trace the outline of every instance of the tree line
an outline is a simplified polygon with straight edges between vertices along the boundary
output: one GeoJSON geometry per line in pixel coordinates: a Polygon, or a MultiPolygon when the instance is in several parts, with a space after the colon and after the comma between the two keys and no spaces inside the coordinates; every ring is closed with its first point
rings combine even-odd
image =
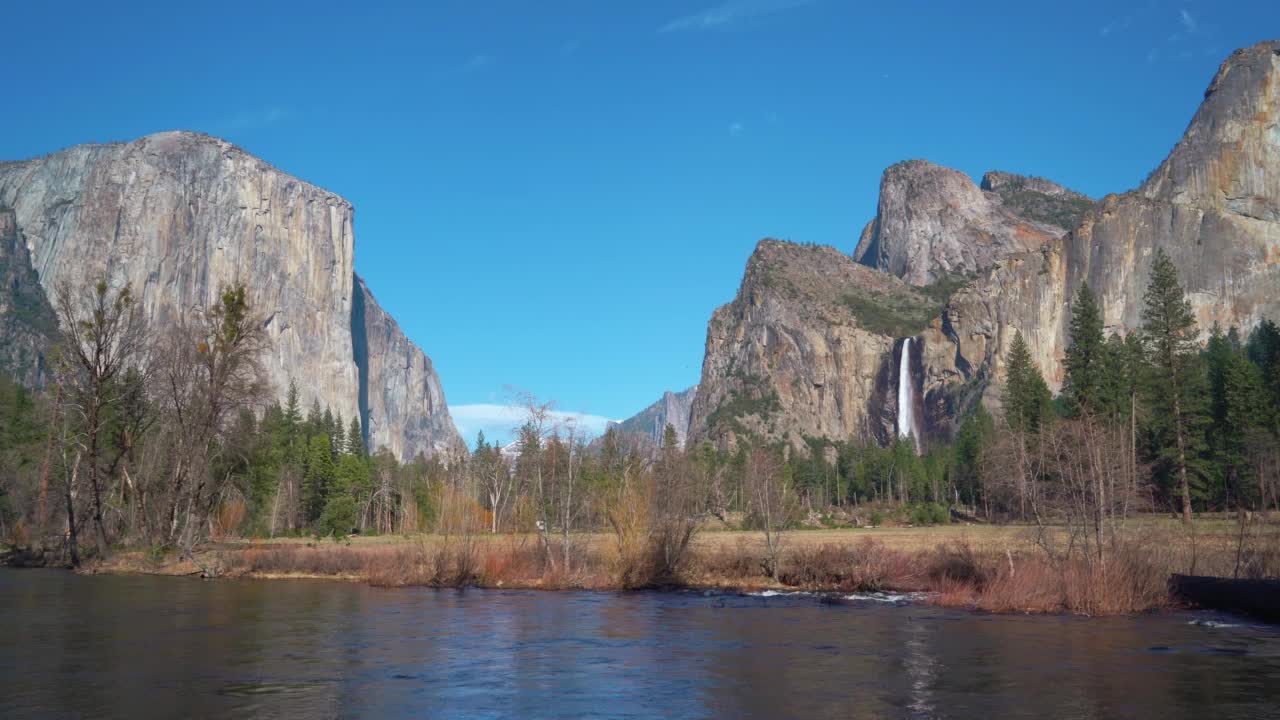
{"type": "Polygon", "coordinates": [[[515,442],[503,448],[479,436],[474,449],[399,461],[385,450],[370,453],[358,418],[345,419],[314,402],[304,414],[296,385],[277,403],[261,363],[268,346],[261,320],[242,286],[225,289],[211,306],[194,310],[162,329],[146,328],[131,290],[97,282],[54,295],[64,337],[49,358],[54,379],[36,393],[0,377],[0,535],[61,549],[72,564],[122,545],[144,544],[188,553],[199,543],[224,537],[434,532],[463,535],[522,532],[535,534],[548,566],[568,571],[576,561],[580,531],[607,531],[651,578],[674,573],[698,525],[716,518],[731,527],[763,529],[774,557],[774,534],[803,522],[822,525],[832,514],[875,525],[893,514],[913,523],[946,522],[956,515],[1044,523],[1069,522],[1092,547],[1100,548],[1117,521],[1136,511],[1256,510],[1275,507],[1280,480],[1280,329],[1268,319],[1247,332],[1213,327],[1206,344],[1170,259],[1157,251],[1138,329],[1106,334],[1102,309],[1086,283],[1073,298],[1061,394],[1053,396],[1024,337],[1015,333],[1004,361],[1000,414],[977,407],[960,421],[952,442],[931,441],[920,455],[911,440],[897,439],[886,448],[866,439],[806,438],[801,446],[742,438],[731,448],[704,442],[683,448],[671,427],[658,445],[610,429],[599,439],[557,419],[549,402],[523,397],[524,418],[515,442]]]}
{"type": "Polygon", "coordinates": [[[60,549],[73,565],[87,552],[102,557],[118,545],[145,544],[188,552],[201,541],[232,535],[301,533],[344,535],[365,524],[388,530],[392,522],[386,508],[395,504],[397,525],[404,528],[413,500],[390,495],[416,484],[401,477],[428,475],[432,468],[420,464],[404,468],[385,455],[368,456],[358,418],[348,424],[315,404],[303,418],[296,387],[290,388],[285,406],[264,401],[274,395],[261,361],[269,346],[262,321],[243,286],[225,288],[209,306],[194,308],[163,328],[146,327],[136,298],[128,286],[112,288],[105,280],[57,288],[53,303],[61,324],[61,338],[50,354],[51,383],[36,393],[0,376],[0,531],[6,538],[60,549]]]}

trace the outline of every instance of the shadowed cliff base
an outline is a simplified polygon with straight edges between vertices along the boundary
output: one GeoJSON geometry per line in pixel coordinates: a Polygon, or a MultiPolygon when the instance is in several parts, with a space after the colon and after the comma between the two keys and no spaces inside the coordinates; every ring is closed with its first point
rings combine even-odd
{"type": "Polygon", "coordinates": [[[358,383],[358,407],[361,433],[365,447],[371,447],[369,400],[369,367],[365,293],[363,289],[363,282],[358,276],[354,276],[353,284],[357,289],[353,294],[351,317],[351,327],[353,359],[357,369],[358,383]]]}

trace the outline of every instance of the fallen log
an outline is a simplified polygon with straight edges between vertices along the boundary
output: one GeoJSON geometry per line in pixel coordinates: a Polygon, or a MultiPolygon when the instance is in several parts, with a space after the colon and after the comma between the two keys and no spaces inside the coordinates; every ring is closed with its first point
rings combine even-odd
{"type": "Polygon", "coordinates": [[[1171,594],[1190,604],[1198,607],[1242,614],[1273,623],[1280,623],[1280,580],[1254,580],[1182,575],[1171,575],[1169,583],[1171,594]]]}

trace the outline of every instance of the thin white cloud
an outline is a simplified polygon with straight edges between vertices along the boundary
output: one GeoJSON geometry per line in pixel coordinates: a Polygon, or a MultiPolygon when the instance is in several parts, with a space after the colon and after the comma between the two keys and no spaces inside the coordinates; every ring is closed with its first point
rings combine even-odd
{"type": "Polygon", "coordinates": [[[1189,33],[1195,33],[1198,28],[1197,20],[1185,9],[1180,10],[1179,18],[1180,22],[1185,30],[1189,33]]]}
{"type": "MultiPolygon", "coordinates": [[[[449,411],[458,430],[469,445],[474,442],[478,432],[483,431],[489,441],[503,443],[514,439],[516,432],[525,421],[525,407],[518,405],[508,405],[493,403],[477,403],[473,404],[450,405],[449,411]]],[[[557,426],[564,427],[571,424],[578,430],[590,435],[602,434],[613,420],[601,416],[578,412],[554,410],[550,413],[552,422],[557,426]]]]}
{"type": "Polygon", "coordinates": [[[262,108],[242,110],[214,124],[216,131],[223,132],[256,129],[268,127],[275,125],[289,116],[290,112],[287,108],[279,107],[266,107],[262,108]]]}
{"type": "Polygon", "coordinates": [[[1100,36],[1107,37],[1113,34],[1127,29],[1133,22],[1133,16],[1124,16],[1112,20],[1100,28],[1099,32],[1100,36]]]}
{"type": "Polygon", "coordinates": [[[676,18],[659,28],[660,33],[713,30],[722,28],[748,20],[811,4],[818,0],[732,0],[693,14],[676,18]]]}
{"type": "Polygon", "coordinates": [[[486,53],[477,53],[469,58],[461,69],[465,71],[478,70],[490,66],[495,62],[495,58],[491,55],[486,53]]]}
{"type": "Polygon", "coordinates": [[[745,131],[745,127],[743,123],[736,120],[729,125],[728,130],[730,136],[736,137],[741,135],[745,131]]]}

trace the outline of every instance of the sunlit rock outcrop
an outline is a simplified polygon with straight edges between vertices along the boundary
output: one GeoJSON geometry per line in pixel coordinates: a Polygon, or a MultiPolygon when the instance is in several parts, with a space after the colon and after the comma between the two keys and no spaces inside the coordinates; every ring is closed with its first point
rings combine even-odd
{"type": "Polygon", "coordinates": [[[1021,331],[1051,387],[1060,386],[1070,301],[1086,279],[1102,305],[1109,330],[1124,333],[1137,328],[1154,251],[1162,247],[1176,263],[1205,334],[1215,322],[1249,329],[1264,317],[1280,318],[1280,42],[1272,41],[1234,52],[1221,66],[1181,141],[1140,188],[1096,202],[1046,180],[995,172],[986,174],[979,188],[964,174],[918,160],[894,165],[884,173],[877,216],[864,230],[852,258],[877,270],[857,266],[833,249],[766,242],[756,248],[735,301],[717,310],[710,321],[701,384],[690,435],[730,441],[743,432],[800,445],[806,435],[841,440],[859,436],[887,441],[896,419],[896,348],[909,336],[921,362],[912,362],[926,437],[949,434],[956,415],[980,400],[998,411],[1003,359],[1016,331],[1021,331]]]}
{"type": "MultiPolygon", "coordinates": [[[[938,318],[943,300],[892,276],[861,265],[834,248],[767,240],[760,242],[750,259],[736,299],[715,311],[709,324],[701,383],[692,414],[690,436],[693,440],[710,439],[726,447],[742,436],[785,439],[798,446],[807,437],[846,438],[866,435],[886,441],[895,434],[897,412],[896,337],[922,337],[925,341],[912,349],[928,356],[930,337],[934,346],[943,341],[938,318]]],[[[924,379],[924,390],[942,379],[924,379]]]]}
{"type": "Polygon", "coordinates": [[[1047,181],[1001,173],[988,173],[980,188],[964,173],[917,159],[890,166],[882,177],[877,217],[867,225],[854,252],[854,259],[920,286],[949,277],[968,275],[993,265],[997,259],[1011,253],[1037,250],[1072,229],[1062,225],[1092,201],[1047,181]]]}
{"type": "MultiPolygon", "coordinates": [[[[165,132],[127,143],[78,146],[38,159],[0,164],[0,206],[12,207],[41,284],[49,295],[60,283],[81,283],[93,276],[132,286],[149,324],[160,329],[195,306],[211,303],[223,285],[243,282],[263,317],[272,348],[265,364],[278,396],[283,396],[291,381],[297,384],[304,406],[315,400],[348,418],[359,415],[362,402],[353,338],[354,266],[353,208],[344,198],[293,177],[222,140],[188,132],[165,132]]],[[[441,434],[440,443],[456,438],[441,397],[414,398],[396,393],[430,392],[429,383],[401,381],[401,372],[384,376],[375,370],[367,379],[370,392],[383,393],[383,382],[399,389],[390,392],[396,402],[371,402],[367,424],[379,428],[370,439],[403,453],[424,447],[421,427],[441,434]]]]}

